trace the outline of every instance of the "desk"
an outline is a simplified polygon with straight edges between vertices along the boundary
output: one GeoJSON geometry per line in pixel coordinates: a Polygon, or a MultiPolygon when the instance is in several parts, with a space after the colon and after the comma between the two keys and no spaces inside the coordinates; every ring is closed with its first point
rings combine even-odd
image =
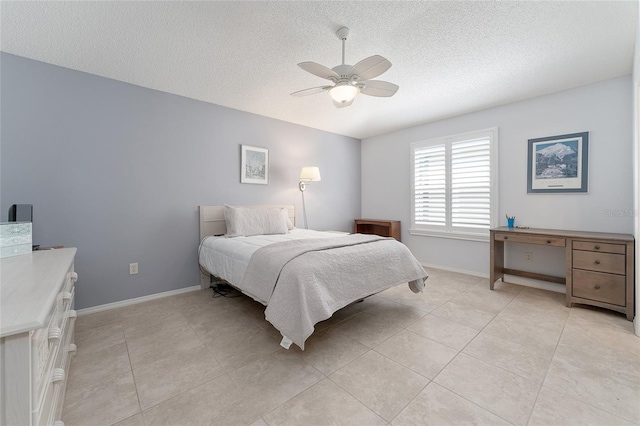
{"type": "Polygon", "coordinates": [[[634,276],[635,272],[634,239],[633,235],[608,233],[539,229],[527,229],[501,227],[490,230],[490,289],[493,290],[495,281],[503,278],[506,274],[548,281],[566,285],[566,305],[571,308],[572,303],[587,304],[625,313],[628,320],[633,320],[635,311],[634,300],[634,276]],[[566,277],[558,277],[537,273],[515,270],[504,267],[505,242],[542,245],[565,248],[566,270],[566,277]]]}

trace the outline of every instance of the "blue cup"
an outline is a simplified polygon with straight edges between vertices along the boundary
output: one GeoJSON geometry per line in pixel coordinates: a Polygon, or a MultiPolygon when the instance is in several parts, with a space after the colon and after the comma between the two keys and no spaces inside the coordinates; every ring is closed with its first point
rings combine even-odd
{"type": "Polygon", "coordinates": [[[514,226],[515,218],[507,218],[507,225],[509,228],[513,228],[514,226]]]}

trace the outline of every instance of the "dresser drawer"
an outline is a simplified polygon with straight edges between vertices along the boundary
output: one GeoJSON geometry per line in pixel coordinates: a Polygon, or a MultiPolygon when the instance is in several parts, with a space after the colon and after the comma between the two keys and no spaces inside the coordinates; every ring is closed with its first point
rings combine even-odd
{"type": "Polygon", "coordinates": [[[64,323],[65,311],[67,306],[61,292],[56,298],[54,309],[50,316],[47,326],[38,330],[33,334],[32,341],[34,353],[33,360],[33,372],[35,379],[34,384],[37,391],[36,395],[42,396],[47,385],[48,378],[53,368],[54,361],[58,350],[62,341],[62,331],[64,323]]]}
{"type": "Polygon", "coordinates": [[[606,273],[578,270],[573,270],[573,281],[572,294],[573,296],[612,304],[620,306],[625,306],[625,300],[626,280],[624,276],[610,274],[606,273]]]}
{"type": "Polygon", "coordinates": [[[556,237],[549,237],[533,235],[522,235],[506,233],[495,233],[494,240],[499,241],[519,243],[533,244],[553,246],[560,247],[565,247],[565,239],[556,237]]]}
{"type": "Polygon", "coordinates": [[[626,271],[626,267],[625,256],[618,254],[602,253],[587,251],[573,250],[573,268],[602,272],[625,275],[626,271]]]}
{"type": "Polygon", "coordinates": [[[606,253],[619,254],[625,255],[626,251],[626,246],[622,244],[602,243],[590,241],[573,241],[573,246],[571,247],[575,250],[590,251],[606,253]]]}
{"type": "Polygon", "coordinates": [[[70,331],[72,328],[72,320],[75,320],[76,312],[71,310],[74,298],[74,289],[72,286],[71,293],[63,292],[59,293],[51,320],[49,326],[39,330],[34,334],[36,340],[34,361],[37,365],[33,369],[39,373],[35,381],[36,397],[37,406],[48,406],[47,402],[51,397],[50,392],[54,391],[51,381],[56,369],[60,368],[65,355],[66,348],[69,344],[70,340],[70,331]]]}

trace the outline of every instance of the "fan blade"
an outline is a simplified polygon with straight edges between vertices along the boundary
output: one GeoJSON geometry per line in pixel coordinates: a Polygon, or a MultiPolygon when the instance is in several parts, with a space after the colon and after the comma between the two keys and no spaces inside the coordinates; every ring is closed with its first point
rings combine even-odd
{"type": "Polygon", "coordinates": [[[331,69],[319,64],[312,62],[303,62],[298,64],[299,67],[308,72],[319,77],[336,82],[340,77],[336,72],[331,69]]]}
{"type": "Polygon", "coordinates": [[[373,80],[370,80],[359,83],[363,85],[360,90],[363,94],[371,96],[382,97],[388,97],[393,96],[400,87],[396,85],[385,81],[373,80]]]}
{"type": "Polygon", "coordinates": [[[296,96],[298,97],[311,95],[323,92],[328,90],[333,86],[320,86],[318,87],[317,87],[305,89],[291,93],[291,96],[296,96]]]}
{"type": "Polygon", "coordinates": [[[349,70],[349,75],[358,75],[360,80],[366,80],[377,77],[387,71],[392,65],[390,61],[379,55],[375,55],[362,60],[355,65],[349,70]]]}
{"type": "Polygon", "coordinates": [[[334,100],[333,99],[333,103],[336,108],[342,108],[350,106],[353,102],[353,98],[351,101],[345,102],[338,102],[334,100]]]}

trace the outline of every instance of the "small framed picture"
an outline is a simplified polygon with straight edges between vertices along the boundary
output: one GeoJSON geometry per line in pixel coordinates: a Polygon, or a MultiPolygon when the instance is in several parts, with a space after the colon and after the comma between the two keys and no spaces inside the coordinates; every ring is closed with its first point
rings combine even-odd
{"type": "Polygon", "coordinates": [[[269,149],[245,145],[241,145],[241,183],[258,184],[263,184],[267,185],[269,181],[269,149]]]}
{"type": "Polygon", "coordinates": [[[528,140],[527,189],[527,193],[588,193],[589,132],[576,133],[528,140]]]}

